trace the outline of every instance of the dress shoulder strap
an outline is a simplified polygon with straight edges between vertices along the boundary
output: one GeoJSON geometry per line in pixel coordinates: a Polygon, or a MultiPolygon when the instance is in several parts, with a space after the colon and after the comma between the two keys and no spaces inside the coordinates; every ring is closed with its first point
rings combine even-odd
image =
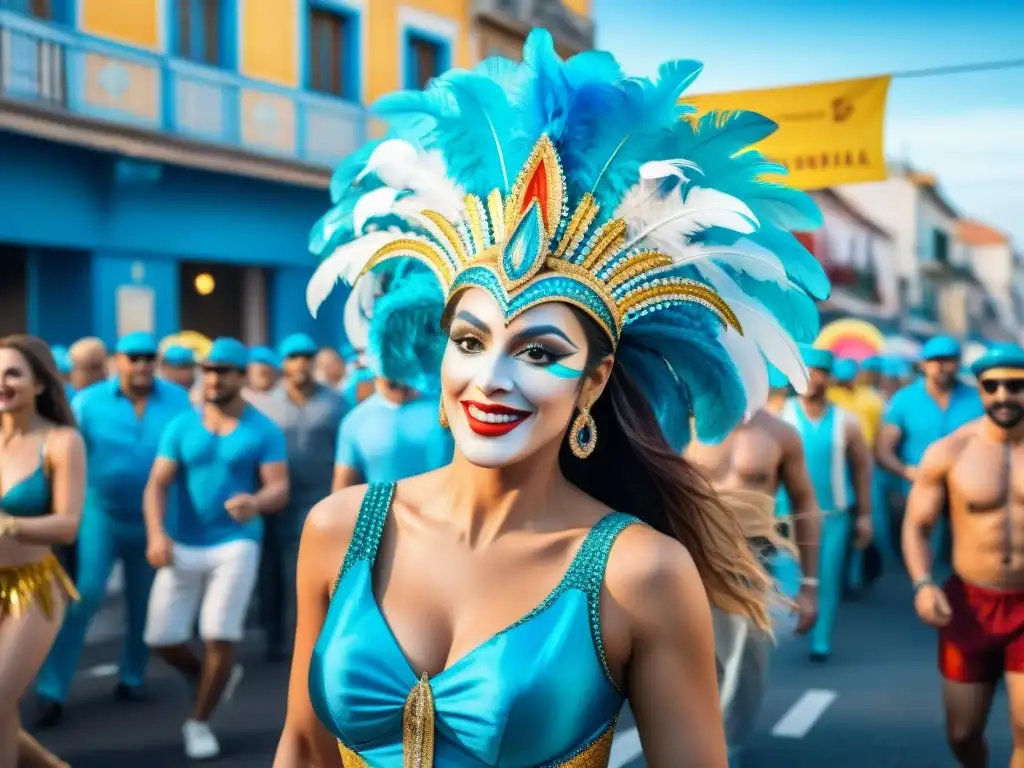
{"type": "Polygon", "coordinates": [[[379,483],[369,485],[362,501],[351,540],[338,576],[338,582],[357,563],[365,561],[371,569],[374,565],[387,516],[389,512],[396,483],[379,483]]]}
{"type": "Polygon", "coordinates": [[[608,667],[602,637],[600,618],[600,600],[601,590],[611,550],[620,533],[628,527],[635,524],[644,524],[642,520],[632,515],[613,511],[598,521],[587,535],[580,547],[565,577],[564,587],[579,589],[586,597],[588,607],[590,627],[595,648],[608,680],[615,685],[608,667]]]}

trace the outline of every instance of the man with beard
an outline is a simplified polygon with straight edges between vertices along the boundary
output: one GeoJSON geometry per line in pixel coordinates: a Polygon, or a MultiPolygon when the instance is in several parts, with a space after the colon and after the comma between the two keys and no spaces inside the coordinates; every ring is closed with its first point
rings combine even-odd
{"type": "Polygon", "coordinates": [[[1014,736],[1013,766],[1024,766],[1024,606],[1024,485],[1019,467],[1024,466],[1024,350],[1014,344],[993,347],[970,367],[977,379],[985,414],[929,446],[916,470],[903,529],[903,553],[915,589],[914,608],[924,622],[939,629],[939,669],[942,676],[948,743],[961,767],[982,768],[988,764],[984,730],[999,678],[1005,678],[1014,736]],[[951,528],[953,574],[941,588],[932,577],[933,553],[929,535],[948,509],[951,528]]]}
{"type": "Polygon", "coordinates": [[[154,652],[196,686],[194,708],[182,727],[185,755],[191,759],[212,759],[220,753],[219,743],[209,726],[210,715],[222,699],[230,699],[243,674],[240,666],[235,664],[235,646],[243,639],[246,613],[256,583],[263,530],[262,516],[280,511],[289,500],[285,437],[276,425],[241,397],[249,351],[238,339],[222,338],[215,340],[202,366],[203,407],[180,414],[165,429],[145,493],[146,556],[157,572],[150,599],[145,637],[154,652]],[[200,659],[189,646],[197,618],[204,651],[200,659]],[[168,494],[173,484],[177,494],[168,494]]]}
{"type": "MultiPolygon", "coordinates": [[[[782,592],[795,599],[797,616],[796,633],[802,635],[810,630],[817,618],[817,586],[819,526],[818,508],[805,463],[800,436],[795,429],[763,408],[716,446],[690,442],[684,457],[703,470],[716,489],[755,491],[775,496],[782,486],[792,502],[792,523],[781,523],[785,533],[792,529],[799,553],[803,575],[798,588],[788,584],[783,571],[792,555],[787,552],[775,552],[771,563],[782,592]]],[[[730,755],[734,757],[739,754],[757,716],[766,689],[772,641],[768,635],[753,628],[744,619],[713,609],[716,654],[721,670],[720,684],[722,709],[730,755]]],[[[770,384],[773,391],[788,391],[788,380],[773,368],[770,384]]],[[[752,547],[763,549],[763,541],[752,540],[752,547]]]]}
{"type": "Polygon", "coordinates": [[[812,661],[826,661],[831,653],[831,635],[842,591],[847,553],[852,529],[857,550],[864,549],[871,542],[871,456],[856,417],[829,403],[825,394],[832,378],[833,357],[830,351],[802,346],[802,356],[809,370],[808,383],[804,393],[787,401],[781,415],[782,420],[794,427],[800,436],[810,479],[822,517],[819,556],[819,617],[810,634],[810,657],[812,661]]]}
{"type": "Polygon", "coordinates": [[[72,403],[87,450],[87,488],[78,543],[77,587],[82,599],[69,606],[60,632],[38,676],[36,688],[40,703],[39,726],[52,725],[59,720],[83,647],[88,626],[105,599],[108,581],[116,560],[123,567],[127,625],[115,697],[123,701],[141,700],[148,655],[143,637],[148,599],[155,572],[145,558],[145,532],[142,513],[142,496],[163,430],[178,414],[191,408],[186,390],[172,383],[154,378],[158,346],[153,334],[138,332],[121,337],[116,347],[117,376],[79,392],[72,403]]]}
{"type": "MultiPolygon", "coordinates": [[[[922,378],[895,393],[889,402],[875,446],[875,456],[880,466],[892,474],[895,482],[894,494],[903,500],[917,475],[917,465],[930,445],[947,436],[968,422],[983,416],[983,406],[976,390],[959,380],[961,349],[959,342],[951,336],[938,336],[927,342],[922,351],[922,378]]],[[[947,523],[943,515],[932,529],[932,552],[941,568],[948,564],[947,523]]],[[[898,502],[889,507],[898,519],[901,515],[903,504],[898,502]]]]}
{"type": "Polygon", "coordinates": [[[301,333],[288,336],[280,346],[283,380],[260,401],[263,412],[283,430],[286,440],[291,493],[288,506],[278,514],[266,517],[259,576],[259,613],[266,635],[266,654],[269,661],[282,661],[290,656],[288,646],[295,631],[295,577],[297,568],[299,542],[306,515],[313,506],[331,493],[333,463],[339,426],[346,409],[341,396],[334,387],[316,381],[314,377],[314,360],[320,358],[317,346],[310,336],[301,333]]]}

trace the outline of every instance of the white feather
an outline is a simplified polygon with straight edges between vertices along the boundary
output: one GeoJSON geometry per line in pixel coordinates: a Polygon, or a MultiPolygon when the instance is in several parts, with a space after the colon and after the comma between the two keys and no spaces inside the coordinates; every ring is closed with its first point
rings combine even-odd
{"type": "Polygon", "coordinates": [[[720,334],[720,340],[736,367],[746,392],[747,408],[746,417],[750,417],[767,402],[769,391],[769,378],[764,359],[755,341],[747,336],[741,335],[731,327],[723,330],[720,334]]]}
{"type": "Polygon", "coordinates": [[[699,243],[687,244],[672,254],[674,265],[670,269],[679,266],[693,266],[700,270],[705,262],[728,265],[741,271],[758,280],[772,282],[785,289],[789,284],[787,273],[782,263],[774,253],[748,240],[742,240],[733,245],[727,246],[707,246],[699,243]]]}
{"type": "Polygon", "coordinates": [[[396,139],[383,142],[373,153],[356,180],[360,180],[370,173],[375,173],[386,186],[398,191],[410,191],[423,201],[423,208],[436,211],[453,222],[462,220],[465,212],[465,192],[448,178],[446,166],[439,152],[419,153],[413,145],[396,139]]]}
{"type": "Polygon", "coordinates": [[[757,219],[747,206],[739,199],[713,189],[694,187],[689,190],[684,201],[678,193],[663,199],[652,198],[645,204],[637,205],[637,200],[628,195],[616,212],[616,217],[626,220],[628,241],[624,247],[624,251],[641,244],[671,255],[692,235],[710,227],[721,227],[747,235],[756,230],[757,219]],[[627,202],[631,205],[629,210],[622,211],[627,202]]]}
{"type": "Polygon", "coordinates": [[[307,306],[312,316],[316,317],[320,307],[330,294],[338,282],[342,281],[351,285],[373,255],[381,247],[403,236],[405,233],[373,232],[339,247],[319,265],[307,284],[306,297],[307,306]]]}
{"type": "Polygon", "coordinates": [[[363,279],[359,280],[348,298],[344,310],[343,320],[346,336],[354,349],[362,351],[367,348],[371,320],[375,302],[380,293],[380,284],[378,278],[373,275],[366,275],[363,279]]]}
{"type": "Polygon", "coordinates": [[[371,218],[388,214],[393,210],[394,204],[399,192],[389,187],[382,187],[360,196],[352,211],[354,232],[356,236],[362,235],[367,221],[371,218]]]}
{"type": "Polygon", "coordinates": [[[740,322],[745,336],[751,339],[761,351],[765,358],[784,374],[798,392],[804,392],[808,382],[808,371],[802,359],[798,345],[767,308],[758,300],[744,293],[732,278],[720,268],[709,262],[702,266],[702,271],[707,277],[712,286],[735,313],[740,322]]]}
{"type": "Polygon", "coordinates": [[[680,158],[675,159],[650,161],[642,165],[639,171],[640,179],[645,182],[660,181],[673,176],[687,182],[690,178],[685,175],[684,169],[700,171],[700,167],[691,161],[680,158]]]}

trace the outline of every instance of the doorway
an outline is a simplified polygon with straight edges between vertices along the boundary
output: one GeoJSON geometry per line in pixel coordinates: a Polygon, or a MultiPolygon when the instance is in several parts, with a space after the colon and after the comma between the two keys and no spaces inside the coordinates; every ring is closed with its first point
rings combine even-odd
{"type": "Polygon", "coordinates": [[[25,249],[10,245],[0,244],[0,266],[3,270],[4,276],[0,283],[0,336],[11,334],[28,332],[27,269],[27,255],[25,249]]]}
{"type": "Polygon", "coordinates": [[[244,268],[227,264],[199,262],[181,262],[179,266],[180,305],[179,312],[181,330],[198,332],[211,339],[224,336],[243,339],[244,268]]]}

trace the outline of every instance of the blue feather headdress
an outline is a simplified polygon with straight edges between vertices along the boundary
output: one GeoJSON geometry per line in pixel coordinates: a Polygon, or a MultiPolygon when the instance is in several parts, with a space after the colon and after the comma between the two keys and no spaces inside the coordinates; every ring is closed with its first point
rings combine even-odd
{"type": "Polygon", "coordinates": [[[333,207],[314,228],[310,248],[324,259],[307,288],[307,303],[314,314],[340,279],[359,288],[360,278],[391,258],[415,259],[431,269],[450,303],[469,286],[488,290],[509,320],[539,302],[558,301],[580,308],[608,335],[618,361],[642,388],[671,443],[680,448],[689,436],[691,413],[699,439],[715,442],[766,401],[769,385],[766,358],[801,390],[807,376],[797,343],[813,341],[819,327],[815,300],[827,297],[830,288],[821,267],[790,233],[820,226],[820,213],[807,195],[762,178],[785,170],[746,148],[774,132],[775,123],[753,112],[715,113],[693,121],[680,97],[702,68],[692,61],[663,64],[656,80],[625,77],[611,54],[589,51],[562,62],[547,31],[535,30],[525,43],[523,64],[492,58],[471,71],[455,70],[436,78],[425,91],[402,91],[385,97],[375,105],[376,114],[390,123],[387,137],[366,147],[339,168],[331,185],[333,207]]]}

